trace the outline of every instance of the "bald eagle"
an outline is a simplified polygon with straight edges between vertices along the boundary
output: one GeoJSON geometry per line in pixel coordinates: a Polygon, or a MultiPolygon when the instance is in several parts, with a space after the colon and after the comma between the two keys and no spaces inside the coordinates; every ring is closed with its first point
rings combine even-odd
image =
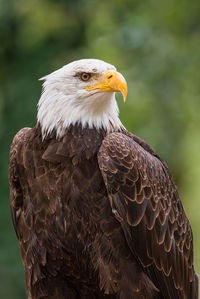
{"type": "Polygon", "coordinates": [[[75,61],[44,77],[43,91],[38,104],[37,125],[33,128],[23,128],[15,136],[11,147],[9,173],[12,218],[19,242],[23,264],[28,298],[88,299],[105,298],[135,299],[140,298],[193,299],[197,298],[198,280],[193,268],[193,240],[191,227],[185,213],[175,184],[165,163],[143,140],[126,130],[118,117],[119,112],[115,97],[115,92],[122,92],[125,101],[127,93],[127,85],[125,79],[112,65],[96,59],[85,59],[75,61]]]}

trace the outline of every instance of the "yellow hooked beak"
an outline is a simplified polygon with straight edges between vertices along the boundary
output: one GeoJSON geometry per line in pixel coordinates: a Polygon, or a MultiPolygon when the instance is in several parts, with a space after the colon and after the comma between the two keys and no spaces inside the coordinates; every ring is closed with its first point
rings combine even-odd
{"type": "Polygon", "coordinates": [[[125,102],[127,95],[127,85],[126,81],[122,75],[118,72],[113,70],[108,70],[103,78],[102,76],[100,80],[97,84],[88,87],[85,89],[89,91],[97,89],[99,93],[100,92],[121,92],[123,96],[124,102],[125,102]]]}

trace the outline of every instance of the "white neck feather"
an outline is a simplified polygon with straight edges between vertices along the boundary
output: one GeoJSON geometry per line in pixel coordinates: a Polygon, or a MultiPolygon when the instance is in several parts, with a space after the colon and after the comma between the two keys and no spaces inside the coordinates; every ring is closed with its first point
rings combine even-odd
{"type": "Polygon", "coordinates": [[[50,82],[46,81],[44,84],[44,90],[38,104],[38,112],[37,119],[41,126],[43,138],[54,130],[56,130],[58,137],[62,137],[65,133],[67,128],[72,124],[80,123],[84,127],[88,125],[91,128],[95,127],[97,129],[105,129],[108,133],[113,131],[125,129],[124,128],[118,116],[119,112],[118,106],[115,97],[115,93],[110,92],[94,93],[94,92],[88,96],[88,94],[83,95],[83,93],[79,94],[78,90],[72,95],[66,94],[66,92],[61,86],[58,82],[50,82]]]}

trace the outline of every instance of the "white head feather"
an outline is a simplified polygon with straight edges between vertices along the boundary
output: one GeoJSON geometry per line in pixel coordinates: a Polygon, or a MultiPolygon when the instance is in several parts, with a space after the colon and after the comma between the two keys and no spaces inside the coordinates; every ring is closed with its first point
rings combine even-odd
{"type": "Polygon", "coordinates": [[[41,126],[43,138],[55,129],[58,137],[62,137],[68,127],[72,124],[80,123],[84,128],[87,124],[90,128],[94,127],[98,129],[103,128],[108,132],[122,129],[123,126],[118,116],[119,112],[115,97],[115,92],[98,92],[95,90],[86,90],[86,88],[94,84],[98,77],[104,75],[109,70],[116,70],[115,67],[103,61],[95,59],[82,59],[68,64],[41,79],[46,81],[43,84],[43,91],[38,104],[38,112],[37,119],[41,126]],[[79,74],[84,72],[98,75],[88,81],[82,81],[79,74]]]}

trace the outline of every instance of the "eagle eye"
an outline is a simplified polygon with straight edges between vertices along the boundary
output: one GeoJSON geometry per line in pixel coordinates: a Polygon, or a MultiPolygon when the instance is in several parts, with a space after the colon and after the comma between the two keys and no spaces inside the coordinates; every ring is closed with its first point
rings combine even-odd
{"type": "Polygon", "coordinates": [[[90,73],[86,73],[84,72],[82,73],[81,73],[80,77],[82,81],[88,81],[91,77],[92,75],[90,73]]]}

